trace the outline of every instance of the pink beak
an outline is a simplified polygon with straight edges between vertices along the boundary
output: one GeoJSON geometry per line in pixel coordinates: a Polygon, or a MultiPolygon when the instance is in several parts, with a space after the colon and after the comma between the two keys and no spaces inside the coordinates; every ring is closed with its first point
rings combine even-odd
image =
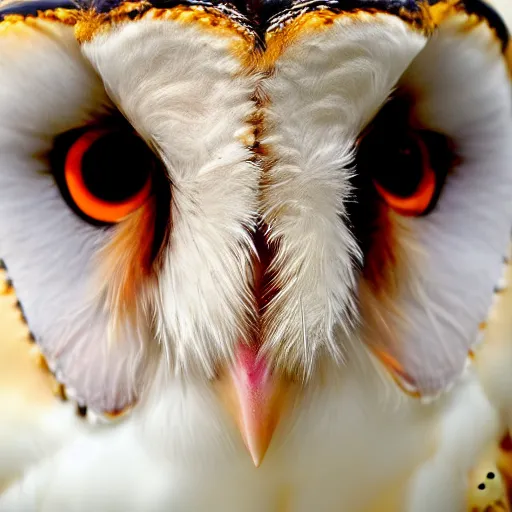
{"type": "Polygon", "coordinates": [[[222,385],[220,393],[229,411],[234,418],[241,433],[244,442],[256,467],[260,466],[271,442],[274,432],[282,414],[289,393],[290,387],[280,379],[275,379],[265,362],[257,357],[257,349],[241,345],[239,349],[235,365],[221,381],[222,385]]]}

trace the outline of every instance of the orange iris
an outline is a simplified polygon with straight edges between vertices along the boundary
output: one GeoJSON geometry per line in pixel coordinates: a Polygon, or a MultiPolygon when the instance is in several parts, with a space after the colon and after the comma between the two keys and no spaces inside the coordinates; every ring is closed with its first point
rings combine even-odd
{"type": "Polygon", "coordinates": [[[422,140],[418,138],[416,141],[418,149],[420,150],[422,159],[421,178],[419,183],[413,193],[405,197],[394,194],[381,185],[377,180],[373,180],[375,187],[382,198],[389,206],[402,215],[409,216],[415,216],[422,215],[427,209],[436,191],[436,175],[430,165],[430,160],[427,148],[422,140]]]}
{"type": "MultiPolygon", "coordinates": [[[[381,184],[375,178],[373,181],[375,188],[382,198],[389,206],[400,214],[406,216],[420,216],[427,210],[436,192],[437,182],[436,174],[430,165],[430,161],[428,149],[420,137],[415,137],[414,142],[421,155],[421,167],[415,171],[422,173],[418,183],[413,192],[405,196],[398,195],[389,190],[381,184]]],[[[409,170],[414,173],[414,168],[409,170]]]]}
{"type": "MultiPolygon", "coordinates": [[[[87,216],[100,222],[113,223],[119,222],[128,215],[142,206],[147,200],[151,193],[152,185],[151,174],[144,169],[147,176],[142,186],[132,192],[128,197],[113,201],[100,197],[92,191],[85,178],[86,167],[84,163],[84,159],[93,146],[102,139],[113,133],[107,129],[92,129],[79,137],[70,148],[66,155],[64,167],[64,178],[71,197],[79,209],[87,216]]],[[[119,169],[119,178],[123,177],[123,169],[119,169]]]]}

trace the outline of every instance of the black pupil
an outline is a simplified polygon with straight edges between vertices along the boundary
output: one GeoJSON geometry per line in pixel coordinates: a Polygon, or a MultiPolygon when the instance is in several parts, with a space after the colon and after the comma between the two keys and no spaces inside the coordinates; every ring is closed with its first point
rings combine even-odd
{"type": "Polygon", "coordinates": [[[154,156],[144,141],[137,135],[120,131],[114,131],[103,136],[93,143],[86,152],[82,160],[82,178],[89,192],[99,199],[111,203],[118,203],[133,197],[143,188],[147,181],[154,162],[154,156]]]}
{"type": "Polygon", "coordinates": [[[359,172],[367,170],[382,187],[397,196],[405,198],[414,195],[423,177],[424,169],[423,155],[417,139],[411,134],[399,134],[395,137],[388,137],[377,131],[364,138],[361,144],[358,168],[359,172]]]}

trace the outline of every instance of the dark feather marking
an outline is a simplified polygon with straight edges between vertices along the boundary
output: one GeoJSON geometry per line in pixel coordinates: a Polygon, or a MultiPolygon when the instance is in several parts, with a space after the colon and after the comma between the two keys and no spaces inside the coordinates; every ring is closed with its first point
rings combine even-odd
{"type": "Polygon", "coordinates": [[[37,0],[33,1],[19,2],[12,3],[0,8],[0,22],[7,16],[10,15],[37,16],[39,12],[60,8],[76,10],[78,8],[76,3],[70,0],[37,0]]]}
{"type": "Polygon", "coordinates": [[[22,319],[25,324],[28,324],[26,316],[24,310],[20,301],[18,300],[17,299],[16,306],[20,312],[21,316],[22,319]]]}
{"type": "Polygon", "coordinates": [[[494,8],[493,8],[488,4],[480,0],[464,0],[465,10],[470,14],[475,14],[486,19],[490,27],[494,29],[498,37],[502,42],[504,52],[508,46],[510,34],[504,22],[504,21],[494,8]]]}
{"type": "MultiPolygon", "coordinates": [[[[504,52],[509,42],[510,36],[509,32],[501,16],[493,7],[483,0],[460,0],[458,5],[460,9],[469,14],[475,14],[481,18],[485,19],[491,28],[495,30],[496,34],[503,44],[503,50],[504,52]]],[[[439,3],[442,3],[446,0],[427,0],[429,5],[433,6],[439,3]]]]}
{"type": "Polygon", "coordinates": [[[76,412],[78,416],[82,417],[86,417],[87,413],[87,407],[85,406],[79,405],[77,404],[76,412]]]}
{"type": "Polygon", "coordinates": [[[424,3],[416,0],[262,0],[260,16],[267,29],[271,27],[276,28],[285,21],[305,13],[322,9],[326,9],[335,13],[352,12],[360,10],[365,11],[378,11],[402,17],[405,15],[415,17],[421,13],[421,5],[424,3]]]}
{"type": "MultiPolygon", "coordinates": [[[[269,29],[275,29],[286,22],[304,13],[324,9],[337,13],[361,10],[379,11],[402,17],[409,21],[413,19],[421,24],[421,6],[425,4],[434,5],[445,0],[252,0],[235,0],[231,2],[211,0],[153,0],[150,5],[157,8],[172,8],[180,5],[201,6],[207,9],[214,8],[230,18],[234,22],[259,35],[258,42],[261,46],[262,35],[269,29]]],[[[122,4],[124,0],[36,0],[16,2],[0,8],[0,22],[8,15],[15,14],[26,16],[37,16],[38,12],[59,8],[72,9],[93,9],[100,13],[106,13],[122,4]]],[[[490,27],[494,29],[505,50],[509,41],[509,32],[500,15],[489,5],[481,0],[461,0],[459,7],[469,14],[475,14],[486,20],[490,27]]]]}

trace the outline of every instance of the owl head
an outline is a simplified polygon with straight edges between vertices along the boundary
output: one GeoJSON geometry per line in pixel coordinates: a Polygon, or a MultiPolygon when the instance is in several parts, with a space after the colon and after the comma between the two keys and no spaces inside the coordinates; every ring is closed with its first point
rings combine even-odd
{"type": "Polygon", "coordinates": [[[157,367],[164,367],[168,379],[204,382],[230,402],[255,463],[260,462],[282,408],[282,399],[292,386],[300,391],[320,381],[325,366],[342,374],[347,365],[371,360],[365,371],[383,367],[401,390],[414,396],[431,397],[445,390],[462,371],[481,332],[499,279],[512,223],[512,93],[504,56],[509,37],[499,17],[481,0],[293,0],[227,3],[207,0],[100,1],[80,5],[64,0],[38,0],[7,4],[0,8],[0,250],[35,338],[68,395],[99,414],[120,413],[145,398],[157,367]]]}

